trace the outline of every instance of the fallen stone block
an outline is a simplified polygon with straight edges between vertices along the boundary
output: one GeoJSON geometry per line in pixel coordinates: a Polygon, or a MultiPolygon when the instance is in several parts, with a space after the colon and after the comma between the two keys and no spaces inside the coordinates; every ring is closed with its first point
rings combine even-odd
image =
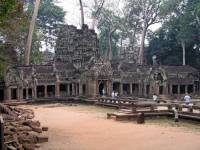
{"type": "Polygon", "coordinates": [[[44,136],[37,136],[37,142],[40,143],[48,142],[48,137],[44,136]]]}
{"type": "Polygon", "coordinates": [[[48,131],[48,127],[42,127],[42,131],[48,131]]]}
{"type": "Polygon", "coordinates": [[[38,127],[32,127],[32,131],[39,133],[42,133],[42,129],[38,127]]]}

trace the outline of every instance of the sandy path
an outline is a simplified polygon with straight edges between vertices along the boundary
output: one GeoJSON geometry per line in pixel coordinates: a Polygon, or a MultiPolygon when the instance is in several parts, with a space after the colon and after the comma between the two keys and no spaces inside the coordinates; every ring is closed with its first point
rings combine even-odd
{"type": "Polygon", "coordinates": [[[138,125],[132,122],[119,122],[112,120],[107,120],[105,115],[107,110],[101,108],[97,108],[93,106],[72,106],[50,107],[46,105],[42,105],[40,106],[28,106],[29,108],[33,108],[36,115],[36,119],[40,120],[42,124],[49,127],[49,130],[47,134],[49,137],[49,142],[42,145],[41,150],[200,150],[200,132],[190,131],[192,130],[186,130],[183,128],[155,125],[138,125]]]}

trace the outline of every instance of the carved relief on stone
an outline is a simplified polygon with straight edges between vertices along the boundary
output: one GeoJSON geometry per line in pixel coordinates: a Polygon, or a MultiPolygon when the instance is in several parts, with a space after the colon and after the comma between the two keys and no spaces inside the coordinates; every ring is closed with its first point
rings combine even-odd
{"type": "Polygon", "coordinates": [[[5,82],[6,80],[6,86],[8,86],[14,84],[18,86],[22,86],[22,79],[20,77],[20,73],[14,68],[9,68],[6,73],[5,82]]]}

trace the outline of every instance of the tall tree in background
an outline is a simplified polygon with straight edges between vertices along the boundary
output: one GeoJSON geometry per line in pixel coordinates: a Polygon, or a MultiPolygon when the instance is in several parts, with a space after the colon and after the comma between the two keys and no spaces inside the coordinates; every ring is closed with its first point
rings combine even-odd
{"type": "Polygon", "coordinates": [[[84,12],[82,0],[79,0],[80,7],[81,17],[81,27],[83,27],[84,23],[84,12]]]}
{"type": "Polygon", "coordinates": [[[91,14],[92,18],[92,23],[91,28],[94,29],[95,29],[96,24],[98,21],[99,17],[102,12],[102,11],[104,4],[105,0],[94,0],[94,7],[93,5],[92,16],[91,14]]]}
{"type": "Polygon", "coordinates": [[[26,16],[23,11],[23,1],[17,0],[19,1],[13,0],[7,0],[5,1],[1,1],[0,4],[0,79],[3,79],[4,73],[8,65],[12,65],[17,63],[17,54],[15,50],[16,49],[18,48],[18,45],[21,39],[21,35],[22,35],[20,31],[23,26],[25,26],[26,22],[26,16]]]}
{"type": "Polygon", "coordinates": [[[118,52],[117,47],[117,43],[119,39],[118,33],[116,33],[117,29],[119,29],[120,25],[120,21],[121,21],[120,17],[115,14],[114,12],[108,9],[104,8],[103,10],[102,8],[101,16],[100,14],[98,24],[98,28],[100,31],[100,45],[102,46],[101,49],[104,50],[104,54],[106,54],[106,58],[109,60],[112,60],[114,55],[115,56],[116,56],[118,52]]]}
{"type": "Polygon", "coordinates": [[[150,57],[155,54],[159,57],[161,63],[165,65],[185,65],[187,64],[197,68],[199,68],[200,61],[199,58],[200,54],[199,47],[200,49],[199,34],[200,33],[198,21],[196,18],[196,4],[191,0],[186,1],[182,0],[183,1],[179,1],[179,3],[168,20],[166,20],[160,30],[153,34],[151,38],[148,50],[149,61],[150,63],[150,57]]]}
{"type": "MultiPolygon", "coordinates": [[[[42,47],[42,43],[43,41],[47,50],[49,50],[47,49],[53,50],[55,46],[57,36],[56,32],[59,26],[64,23],[65,11],[60,7],[56,5],[56,1],[54,0],[43,0],[40,2],[40,6],[37,18],[37,22],[36,22],[34,31],[33,36],[32,44],[30,54],[30,63],[41,63],[42,59],[42,54],[40,51],[40,50],[42,47]]],[[[30,16],[32,16],[34,9],[34,0],[29,0],[27,3],[27,14],[30,16]]],[[[24,57],[23,49],[22,47],[21,52],[24,57]]],[[[24,60],[20,61],[23,62],[23,61],[24,60]]]]}
{"type": "Polygon", "coordinates": [[[144,54],[145,40],[147,32],[150,26],[156,23],[159,23],[164,16],[163,13],[163,5],[168,1],[164,0],[127,0],[127,8],[131,9],[130,10],[130,15],[132,15],[139,19],[142,25],[141,43],[140,45],[139,58],[139,64],[141,64],[141,66],[144,62],[144,54]]]}
{"type": "Polygon", "coordinates": [[[39,9],[40,4],[40,0],[36,0],[35,4],[34,11],[31,22],[30,23],[29,32],[26,46],[24,55],[24,59],[25,65],[29,65],[30,61],[30,55],[32,40],[34,30],[35,24],[37,17],[39,9]]]}

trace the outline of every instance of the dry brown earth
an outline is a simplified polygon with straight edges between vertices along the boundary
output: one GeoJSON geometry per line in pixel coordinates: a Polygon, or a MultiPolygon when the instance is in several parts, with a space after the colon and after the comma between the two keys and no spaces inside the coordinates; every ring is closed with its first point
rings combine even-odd
{"type": "Polygon", "coordinates": [[[93,106],[85,106],[81,105],[77,106],[69,106],[58,104],[53,104],[51,105],[25,106],[24,107],[32,108],[35,112],[36,119],[41,121],[42,124],[49,127],[49,131],[47,133],[49,138],[49,142],[41,145],[41,150],[200,150],[200,129],[193,129],[195,128],[199,128],[198,126],[186,127],[178,127],[177,125],[173,126],[167,123],[156,124],[148,123],[148,122],[144,125],[138,125],[133,122],[120,122],[113,120],[106,120],[106,112],[112,111],[114,110],[105,109],[93,106]]]}

